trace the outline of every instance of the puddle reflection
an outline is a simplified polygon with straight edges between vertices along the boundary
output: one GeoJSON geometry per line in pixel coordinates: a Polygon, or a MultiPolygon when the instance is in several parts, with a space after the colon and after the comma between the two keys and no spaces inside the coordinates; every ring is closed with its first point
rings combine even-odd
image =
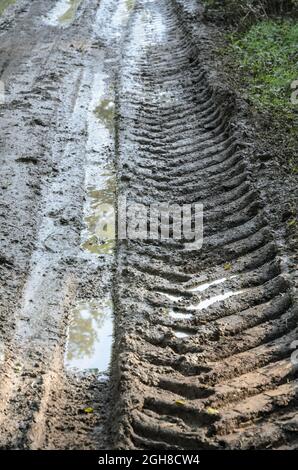
{"type": "Polygon", "coordinates": [[[181,329],[181,330],[176,329],[174,332],[174,334],[177,338],[182,339],[187,338],[193,336],[193,334],[184,330],[181,329]]]}
{"type": "Polygon", "coordinates": [[[59,0],[52,9],[44,20],[50,25],[53,26],[63,25],[61,26],[67,26],[71,24],[74,20],[76,16],[77,10],[82,1],[83,0],[59,0]]]}
{"type": "Polygon", "coordinates": [[[135,0],[126,0],[126,7],[128,11],[130,11],[134,8],[135,2],[135,0]]]}
{"type": "Polygon", "coordinates": [[[12,4],[16,3],[16,0],[0,0],[0,15],[2,15],[8,6],[12,5],[12,4]]]}
{"type": "Polygon", "coordinates": [[[101,120],[111,133],[115,132],[114,131],[114,123],[115,105],[113,100],[107,99],[103,99],[100,103],[95,109],[94,112],[97,118],[101,120]]]}
{"type": "Polygon", "coordinates": [[[112,254],[115,246],[115,187],[116,183],[115,176],[111,169],[107,168],[105,172],[98,177],[99,187],[91,186],[87,187],[87,204],[86,215],[84,218],[86,228],[83,232],[82,237],[83,237],[82,248],[94,254],[112,254]]]}
{"type": "Polygon", "coordinates": [[[72,319],[69,332],[66,356],[66,366],[69,367],[83,370],[92,369],[102,372],[107,370],[110,362],[113,337],[113,306],[111,298],[101,301],[95,300],[78,302],[72,313],[72,319]]]}
{"type": "Polygon", "coordinates": [[[67,4],[68,9],[66,10],[64,14],[59,17],[59,22],[63,24],[68,24],[72,22],[75,18],[77,10],[82,0],[68,0],[67,4]]]}

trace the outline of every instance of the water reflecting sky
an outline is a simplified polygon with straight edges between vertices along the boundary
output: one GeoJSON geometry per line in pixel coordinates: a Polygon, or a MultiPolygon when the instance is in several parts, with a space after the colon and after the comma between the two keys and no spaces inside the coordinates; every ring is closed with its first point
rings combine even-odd
{"type": "Polygon", "coordinates": [[[97,369],[102,372],[108,369],[110,361],[113,338],[113,313],[112,302],[109,298],[101,301],[96,300],[84,301],[78,302],[72,313],[72,321],[69,330],[69,335],[66,356],[66,366],[81,369],[97,369]]]}

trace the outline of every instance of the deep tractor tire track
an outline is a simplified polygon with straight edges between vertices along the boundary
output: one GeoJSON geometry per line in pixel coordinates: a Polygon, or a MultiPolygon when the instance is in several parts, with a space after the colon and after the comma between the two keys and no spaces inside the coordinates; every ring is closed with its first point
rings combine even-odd
{"type": "Polygon", "coordinates": [[[295,370],[290,360],[291,344],[297,337],[297,310],[286,268],[279,255],[278,246],[266,219],[260,198],[253,185],[239,144],[230,126],[228,106],[219,101],[200,62],[199,45],[192,41],[189,9],[193,2],[137,0],[132,14],[123,48],[118,93],[118,151],[119,195],[126,194],[130,202],[152,203],[166,201],[179,204],[204,203],[204,244],[201,250],[190,250],[181,242],[118,241],[118,269],[114,288],[117,317],[113,372],[118,379],[113,415],[117,447],[147,449],[235,449],[296,447],[297,413],[297,384],[295,370]],[[214,302],[202,308],[197,306],[212,297],[214,302]],[[179,331],[190,333],[185,338],[177,337],[179,331]],[[177,314],[175,320],[168,314],[172,309],[177,314]],[[220,296],[228,292],[225,300],[220,296]]]}
{"type": "Polygon", "coordinates": [[[291,361],[292,342],[298,340],[295,284],[282,249],[281,233],[276,234],[266,218],[267,207],[256,188],[256,179],[234,121],[233,97],[218,90],[201,57],[201,48],[206,47],[200,16],[200,1],[184,0],[82,0],[72,22],[66,25],[46,22],[57,2],[19,0],[0,17],[0,78],[5,84],[5,103],[0,104],[1,187],[0,306],[0,449],[204,449],[297,448],[297,373],[291,361]],[[89,182],[115,161],[117,169],[117,196],[126,196],[128,202],[185,204],[204,203],[204,243],[201,250],[177,241],[118,240],[115,255],[96,256],[81,247],[89,182]],[[101,300],[113,293],[115,312],[115,338],[109,382],[100,382],[96,372],[75,373],[65,367],[67,331],[76,301],[101,300]],[[111,105],[116,94],[115,131],[113,135],[113,118],[98,131],[94,111],[107,100],[111,105]]]}

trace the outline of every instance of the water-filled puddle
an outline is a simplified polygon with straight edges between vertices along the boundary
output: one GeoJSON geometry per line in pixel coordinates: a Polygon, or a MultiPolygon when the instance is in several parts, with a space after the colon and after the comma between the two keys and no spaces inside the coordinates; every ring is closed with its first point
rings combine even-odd
{"type": "Polygon", "coordinates": [[[193,336],[193,333],[191,333],[181,329],[182,330],[177,329],[174,331],[174,335],[178,338],[182,339],[187,338],[193,336]]]}
{"type": "Polygon", "coordinates": [[[134,8],[135,2],[135,0],[125,0],[127,10],[130,11],[134,8]]]}
{"type": "Polygon", "coordinates": [[[16,3],[16,0],[0,0],[0,15],[2,15],[8,6],[12,5],[12,4],[16,3]]]}
{"type": "Polygon", "coordinates": [[[77,10],[82,0],[68,0],[67,10],[59,17],[59,22],[63,24],[70,24],[75,18],[77,10]]]}
{"type": "Polygon", "coordinates": [[[111,299],[98,300],[79,301],[73,310],[71,322],[69,329],[67,348],[65,362],[67,367],[83,370],[96,370],[99,372],[105,372],[109,368],[113,339],[113,304],[111,299]]]}
{"type": "Polygon", "coordinates": [[[233,296],[241,295],[240,294],[244,291],[228,291],[228,292],[221,294],[213,296],[202,301],[199,304],[191,305],[185,308],[188,310],[202,310],[207,308],[213,304],[220,301],[223,301],[233,296]]]}
{"type": "Polygon", "coordinates": [[[76,14],[78,8],[82,0],[59,0],[51,11],[48,15],[46,19],[47,23],[53,26],[62,25],[66,26],[70,24],[74,21],[76,14]]]}
{"type": "Polygon", "coordinates": [[[166,314],[171,318],[175,320],[185,320],[192,319],[194,315],[183,312],[179,312],[173,309],[178,307],[174,304],[176,304],[183,300],[183,297],[181,296],[160,291],[155,292],[165,297],[168,300],[172,301],[174,305],[172,306],[175,308],[167,308],[166,310],[166,314]]]}
{"type": "Polygon", "coordinates": [[[114,101],[113,96],[114,91],[112,85],[106,81],[106,75],[102,72],[95,74],[91,99],[88,112],[88,140],[86,148],[87,152],[87,157],[85,171],[85,183],[86,193],[84,207],[84,222],[85,228],[82,232],[81,244],[82,249],[94,255],[113,255],[115,244],[115,213],[116,181],[115,170],[113,162],[114,144],[114,101]]]}
{"type": "Polygon", "coordinates": [[[197,286],[189,288],[188,291],[193,292],[201,292],[208,289],[210,287],[223,283],[228,279],[226,278],[222,278],[208,283],[201,284],[197,286]]]}
{"type": "Polygon", "coordinates": [[[113,100],[109,99],[103,99],[95,109],[94,112],[97,118],[104,123],[104,124],[111,133],[115,132],[114,131],[114,121],[115,105],[113,100]]]}
{"type": "Polygon", "coordinates": [[[182,313],[177,312],[172,309],[170,309],[169,308],[168,313],[170,317],[171,318],[175,320],[186,320],[194,318],[192,314],[182,313]]]}
{"type": "Polygon", "coordinates": [[[213,286],[221,284],[229,280],[233,279],[237,277],[236,275],[233,275],[228,278],[224,277],[207,283],[199,284],[199,285],[186,289],[190,292],[202,292],[213,286]]]}
{"type": "MultiPolygon", "coordinates": [[[[192,304],[185,307],[183,305],[183,309],[187,311],[192,311],[194,310],[199,311],[207,308],[217,302],[220,302],[229,299],[230,297],[237,296],[243,293],[242,289],[238,291],[233,291],[229,290],[220,294],[213,295],[203,300],[196,304],[192,304]]],[[[175,295],[160,291],[155,292],[163,296],[168,300],[173,301],[173,308],[167,308],[167,313],[169,317],[175,320],[187,320],[193,318],[193,314],[189,314],[185,312],[181,311],[181,304],[179,308],[179,302],[183,300],[183,297],[175,295]]],[[[214,286],[219,285],[227,281],[227,278],[222,278],[217,280],[195,286],[187,289],[188,292],[204,292],[209,288],[214,286]]],[[[237,276],[231,276],[229,279],[235,278],[237,276]]]]}
{"type": "Polygon", "coordinates": [[[101,175],[98,171],[98,177],[96,181],[96,185],[87,186],[87,201],[85,211],[84,223],[86,228],[82,233],[82,248],[94,254],[100,255],[103,254],[112,254],[114,249],[115,243],[115,188],[116,180],[111,167],[107,167],[102,170],[101,175]]]}

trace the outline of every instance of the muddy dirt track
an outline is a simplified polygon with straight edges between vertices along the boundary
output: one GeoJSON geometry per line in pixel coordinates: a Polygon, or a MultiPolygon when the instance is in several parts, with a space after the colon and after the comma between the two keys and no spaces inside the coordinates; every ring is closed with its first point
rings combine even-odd
{"type": "Polygon", "coordinates": [[[200,2],[193,0],[87,0],[72,2],[73,8],[65,17],[62,1],[20,0],[8,7],[0,18],[0,79],[5,85],[5,102],[0,105],[1,172],[0,331],[1,365],[0,448],[5,449],[204,449],[297,448],[297,383],[292,344],[298,339],[293,261],[280,232],[269,225],[267,201],[263,199],[239,134],[233,123],[233,98],[216,86],[212,72],[203,63],[204,41],[200,2]],[[204,204],[204,241],[202,249],[179,240],[119,240],[112,244],[96,239],[94,207],[101,202],[115,203],[121,194],[134,203],[204,204]],[[73,309],[77,302],[101,302],[110,299],[114,316],[114,341],[109,379],[91,369],[75,371],[65,366],[65,351],[73,309]],[[103,189],[99,181],[104,177],[107,184],[103,189]]]}

